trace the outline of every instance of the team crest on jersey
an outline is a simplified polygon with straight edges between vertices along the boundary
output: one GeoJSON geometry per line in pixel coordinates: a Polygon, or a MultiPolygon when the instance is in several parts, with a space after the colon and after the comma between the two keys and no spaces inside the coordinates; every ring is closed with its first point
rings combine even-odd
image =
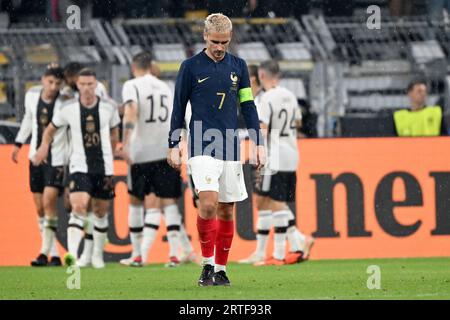
{"type": "Polygon", "coordinates": [[[231,82],[232,80],[231,90],[236,90],[237,92],[238,77],[235,72],[231,72],[230,76],[231,82]]]}
{"type": "Polygon", "coordinates": [[[42,126],[46,126],[48,123],[49,118],[48,115],[48,111],[45,107],[44,110],[43,108],[40,116],[39,121],[42,126]]]}
{"type": "Polygon", "coordinates": [[[96,128],[94,118],[92,115],[89,115],[86,119],[86,130],[88,133],[92,133],[96,131],[96,128]]]}

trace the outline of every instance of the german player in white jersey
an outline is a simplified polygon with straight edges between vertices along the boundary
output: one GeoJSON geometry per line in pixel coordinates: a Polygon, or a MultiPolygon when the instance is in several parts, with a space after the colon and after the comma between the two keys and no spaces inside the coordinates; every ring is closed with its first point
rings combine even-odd
{"type": "MultiPolygon", "coordinates": [[[[296,263],[308,258],[309,252],[314,240],[301,234],[295,225],[295,218],[287,203],[295,201],[296,181],[296,173],[298,165],[299,155],[297,144],[297,132],[301,125],[301,115],[296,96],[287,89],[279,85],[280,75],[280,69],[277,61],[272,60],[261,63],[258,70],[259,79],[265,91],[257,105],[261,128],[267,130],[267,138],[268,154],[266,170],[262,175],[259,186],[255,186],[256,192],[259,196],[258,209],[267,213],[259,223],[258,229],[266,229],[267,235],[272,223],[274,228],[274,248],[273,255],[264,261],[256,262],[256,265],[276,265],[296,263]],[[285,257],[286,234],[290,245],[290,253],[285,257]],[[266,216],[270,218],[265,221],[266,216]]],[[[266,238],[258,237],[257,242],[264,242],[256,244],[258,249],[255,255],[264,258],[266,238]]]]}
{"type": "MultiPolygon", "coordinates": [[[[64,100],[79,99],[79,92],[76,83],[78,78],[78,74],[83,68],[82,64],[75,61],[71,61],[64,68],[64,77],[66,85],[60,92],[64,100]]],[[[88,212],[86,217],[84,241],[83,251],[77,263],[80,267],[86,267],[91,265],[93,250],[93,224],[94,214],[92,211],[92,205],[89,205],[88,212]]],[[[104,85],[98,80],[95,90],[95,94],[102,99],[107,100],[114,105],[117,106],[117,104],[109,95],[104,85]]],[[[67,187],[65,193],[69,193],[67,187]]],[[[119,112],[120,114],[120,107],[119,112]]]]}
{"type": "Polygon", "coordinates": [[[93,251],[92,264],[94,268],[104,268],[103,250],[107,235],[108,225],[108,214],[110,200],[114,198],[113,165],[113,153],[119,138],[119,132],[118,127],[120,120],[117,110],[112,104],[95,96],[95,89],[97,82],[95,72],[89,69],[83,69],[78,74],[77,85],[80,95],[79,100],[70,100],[63,105],[61,111],[54,116],[51,123],[44,132],[42,143],[34,158],[33,163],[37,166],[46,159],[51,141],[59,127],[70,127],[71,143],[72,143],[69,167],[70,175],[69,181],[70,199],[72,210],[67,231],[68,237],[68,251],[64,258],[66,265],[71,265],[76,262],[79,245],[82,238],[88,206],[91,199],[94,213],[93,251]]]}
{"type": "Polygon", "coordinates": [[[141,52],[133,57],[131,68],[134,78],[124,83],[122,96],[125,106],[122,155],[129,163],[128,186],[130,199],[129,212],[129,218],[130,236],[133,248],[131,259],[122,260],[121,263],[139,267],[147,262],[148,252],[153,243],[160,225],[161,213],[163,212],[167,229],[167,237],[169,244],[169,262],[166,266],[177,266],[180,262],[177,256],[180,242],[180,234],[181,217],[175,200],[181,196],[181,180],[179,172],[170,167],[166,160],[166,140],[170,127],[170,118],[173,102],[173,95],[169,86],[151,74],[152,62],[150,52],[141,52]],[[141,211],[144,203],[145,215],[141,211]]]}
{"type": "Polygon", "coordinates": [[[49,66],[41,79],[42,85],[30,88],[25,95],[25,114],[16,138],[16,144],[12,156],[13,161],[17,163],[18,154],[21,147],[31,134],[31,141],[29,153],[30,164],[29,169],[30,185],[39,219],[39,227],[42,238],[41,251],[39,256],[31,262],[31,266],[57,266],[61,264],[55,240],[49,237],[49,233],[55,233],[57,225],[57,212],[56,205],[58,196],[63,190],[64,167],[66,160],[66,153],[64,140],[66,133],[62,130],[58,131],[51,146],[47,163],[38,166],[32,165],[31,160],[35,154],[37,148],[41,145],[43,132],[52,119],[52,115],[58,112],[62,102],[59,96],[59,91],[63,83],[63,70],[55,66],[49,66]]]}
{"type": "MultiPolygon", "coordinates": [[[[79,94],[76,83],[77,82],[78,74],[83,68],[81,64],[77,62],[69,62],[64,68],[64,76],[66,85],[61,91],[62,96],[66,99],[79,98],[79,94]]],[[[97,81],[97,84],[95,90],[95,94],[101,98],[105,100],[111,99],[107,91],[105,86],[101,82],[97,81]]]]}

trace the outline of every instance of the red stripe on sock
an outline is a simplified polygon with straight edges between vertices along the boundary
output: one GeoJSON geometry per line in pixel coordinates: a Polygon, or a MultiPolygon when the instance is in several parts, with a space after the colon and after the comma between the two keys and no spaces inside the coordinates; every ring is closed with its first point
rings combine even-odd
{"type": "Polygon", "coordinates": [[[204,219],[197,215],[197,226],[202,254],[203,257],[208,258],[214,256],[214,248],[216,236],[217,226],[216,218],[210,219],[204,219]]]}
{"type": "Polygon", "coordinates": [[[215,263],[221,265],[227,265],[228,257],[231,246],[234,233],[234,220],[228,221],[218,219],[218,224],[216,242],[215,263]]]}

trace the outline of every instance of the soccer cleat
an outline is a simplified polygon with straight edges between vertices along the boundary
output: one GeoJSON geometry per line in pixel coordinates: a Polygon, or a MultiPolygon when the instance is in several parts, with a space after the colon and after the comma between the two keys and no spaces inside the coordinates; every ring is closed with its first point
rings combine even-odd
{"type": "Polygon", "coordinates": [[[103,258],[104,257],[93,255],[92,260],[92,266],[97,269],[100,269],[105,268],[105,264],[103,258]]]}
{"type": "Polygon", "coordinates": [[[134,261],[135,257],[129,257],[131,258],[122,259],[118,262],[121,264],[126,266],[130,266],[133,261],[134,261]]]}
{"type": "Polygon", "coordinates": [[[220,271],[213,274],[213,285],[216,286],[231,286],[231,284],[225,272],[226,271],[220,271]]]}
{"type": "Polygon", "coordinates": [[[295,251],[297,252],[292,252],[288,253],[288,254],[285,259],[286,264],[294,264],[299,263],[303,261],[304,261],[303,256],[303,252],[301,251],[295,251]]]}
{"type": "Polygon", "coordinates": [[[198,285],[203,287],[206,286],[212,286],[213,284],[214,266],[207,264],[203,266],[203,269],[200,277],[198,281],[198,285]]]}
{"type": "Polygon", "coordinates": [[[91,259],[86,256],[87,255],[82,255],[80,259],[77,262],[77,266],[81,267],[79,268],[84,268],[89,267],[92,263],[91,259]]]}
{"type": "Polygon", "coordinates": [[[37,267],[46,266],[48,265],[48,259],[46,255],[44,254],[40,254],[35,260],[31,261],[31,266],[37,267]]]}
{"type": "Polygon", "coordinates": [[[258,253],[254,253],[248,257],[244,259],[239,260],[238,263],[243,264],[253,264],[264,261],[264,257],[257,254],[258,253]]]}
{"type": "Polygon", "coordinates": [[[64,262],[64,265],[67,266],[71,266],[75,264],[76,264],[76,259],[71,253],[67,252],[64,256],[63,258],[64,262]]]}
{"type": "Polygon", "coordinates": [[[180,262],[178,258],[174,256],[175,257],[170,257],[169,262],[165,264],[165,267],[177,267],[180,263],[180,262]]]}
{"type": "Polygon", "coordinates": [[[50,261],[48,265],[50,266],[59,267],[57,266],[62,266],[62,263],[60,257],[51,257],[50,261]]]}
{"type": "Polygon", "coordinates": [[[180,263],[196,263],[198,264],[199,262],[197,254],[196,255],[195,251],[191,251],[191,252],[187,254],[182,256],[180,259],[180,263]]]}
{"type": "Polygon", "coordinates": [[[253,265],[257,266],[275,266],[286,265],[285,260],[280,260],[272,257],[270,258],[265,260],[261,262],[258,262],[253,265]]]}
{"type": "Polygon", "coordinates": [[[136,256],[138,257],[134,257],[132,261],[129,265],[129,266],[134,267],[143,267],[143,264],[141,256],[136,256]]]}
{"type": "Polygon", "coordinates": [[[309,258],[310,253],[315,241],[315,238],[308,236],[307,235],[305,242],[305,247],[303,256],[303,260],[308,260],[309,258]]]}

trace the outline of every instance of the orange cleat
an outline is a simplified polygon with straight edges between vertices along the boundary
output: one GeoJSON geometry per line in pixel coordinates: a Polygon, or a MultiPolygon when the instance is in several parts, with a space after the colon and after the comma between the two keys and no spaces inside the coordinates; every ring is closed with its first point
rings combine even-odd
{"type": "Polygon", "coordinates": [[[285,260],[280,260],[272,257],[270,258],[260,262],[255,263],[254,266],[275,266],[286,265],[285,260]]]}
{"type": "Polygon", "coordinates": [[[296,252],[292,252],[288,253],[288,254],[285,259],[286,264],[294,264],[299,263],[305,260],[303,258],[303,253],[302,251],[298,251],[296,252]]]}

